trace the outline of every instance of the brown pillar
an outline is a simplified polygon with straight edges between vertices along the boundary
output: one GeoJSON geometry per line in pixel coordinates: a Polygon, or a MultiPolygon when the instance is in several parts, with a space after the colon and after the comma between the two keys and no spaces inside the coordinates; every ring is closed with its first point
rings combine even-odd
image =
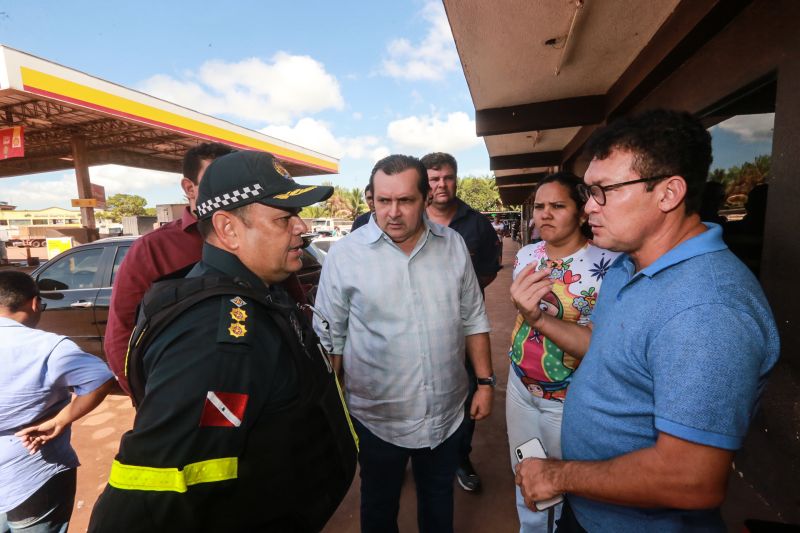
{"type": "MultiPolygon", "coordinates": [[[[71,144],[79,198],[84,199],[92,199],[92,194],[86,149],[86,140],[84,136],[77,135],[71,138],[71,144]]],[[[80,207],[82,224],[85,228],[94,229],[96,228],[94,212],[94,208],[90,207],[80,207]]]]}
{"type": "Polygon", "coordinates": [[[800,422],[797,399],[800,388],[800,309],[796,296],[796,274],[800,269],[800,240],[797,235],[800,224],[800,144],[800,97],[800,46],[787,47],[778,69],[778,74],[772,155],[760,280],[772,308],[781,338],[781,357],[770,377],[769,383],[744,447],[737,458],[736,465],[748,482],[757,488],[773,508],[789,523],[800,523],[800,502],[797,491],[797,481],[800,477],[800,422]]]}

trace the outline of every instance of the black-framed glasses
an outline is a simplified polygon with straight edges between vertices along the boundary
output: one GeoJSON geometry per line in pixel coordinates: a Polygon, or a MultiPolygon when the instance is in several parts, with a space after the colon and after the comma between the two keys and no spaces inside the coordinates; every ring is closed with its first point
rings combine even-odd
{"type": "Polygon", "coordinates": [[[585,202],[592,198],[599,206],[604,206],[606,202],[606,191],[617,189],[631,184],[642,183],[660,180],[673,176],[675,174],[665,174],[618,183],[603,186],[599,185],[594,185],[588,186],[580,183],[577,187],[583,201],[585,202]]]}

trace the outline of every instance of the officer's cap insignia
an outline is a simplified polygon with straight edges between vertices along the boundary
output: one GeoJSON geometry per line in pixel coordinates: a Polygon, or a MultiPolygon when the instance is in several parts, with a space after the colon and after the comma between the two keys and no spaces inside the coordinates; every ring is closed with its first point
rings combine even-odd
{"type": "Polygon", "coordinates": [[[245,301],[240,297],[238,296],[234,298],[229,301],[238,307],[242,307],[242,306],[246,305],[246,301],[245,301]]]}
{"type": "Polygon", "coordinates": [[[239,321],[241,322],[246,320],[248,316],[246,311],[240,308],[234,308],[230,310],[230,314],[231,318],[235,321],[239,321]]]}
{"type": "Polygon", "coordinates": [[[238,323],[232,323],[228,329],[229,334],[233,337],[238,338],[245,336],[247,332],[245,325],[237,322],[238,323]]]}
{"type": "Polygon", "coordinates": [[[288,171],[275,159],[273,161],[273,166],[277,173],[279,174],[286,179],[290,181],[294,181],[288,171]]]}

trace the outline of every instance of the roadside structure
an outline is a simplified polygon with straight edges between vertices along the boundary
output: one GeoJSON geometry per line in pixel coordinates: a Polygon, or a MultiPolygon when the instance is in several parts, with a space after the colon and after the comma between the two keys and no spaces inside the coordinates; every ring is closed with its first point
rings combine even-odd
{"type": "Polygon", "coordinates": [[[94,208],[98,203],[93,195],[89,166],[112,164],[179,173],[185,151],[202,142],[211,141],[223,143],[237,149],[259,150],[272,153],[294,177],[338,173],[338,159],[245,128],[231,123],[5,46],[0,45],[0,137],[9,139],[8,147],[13,149],[7,155],[0,151],[0,178],[51,171],[74,169],[76,173],[81,222],[85,228],[95,229],[94,208]],[[20,148],[25,156],[17,157],[20,148]]]}
{"type": "Polygon", "coordinates": [[[741,476],[788,521],[800,522],[800,508],[796,496],[796,481],[800,474],[800,428],[797,418],[785,415],[798,410],[797,390],[800,384],[800,312],[788,287],[790,273],[800,270],[800,249],[795,232],[800,223],[800,181],[795,174],[800,162],[800,137],[796,136],[800,120],[800,50],[795,23],[800,19],[800,3],[790,0],[665,0],[657,2],[630,0],[543,2],[519,2],[507,0],[489,3],[443,0],[475,109],[477,135],[483,136],[503,204],[524,204],[541,178],[556,168],[582,175],[589,163],[580,152],[594,130],[615,118],[648,109],[663,107],[692,112],[709,128],[733,117],[774,113],[768,197],[759,277],[780,329],[782,352],[743,450],[736,458],[734,475],[741,476]]]}

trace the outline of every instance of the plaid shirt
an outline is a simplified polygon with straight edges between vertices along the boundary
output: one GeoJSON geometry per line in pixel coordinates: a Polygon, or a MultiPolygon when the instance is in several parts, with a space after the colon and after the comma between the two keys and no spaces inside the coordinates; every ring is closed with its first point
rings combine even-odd
{"type": "Polygon", "coordinates": [[[342,354],[347,402],[351,413],[373,433],[385,441],[406,448],[434,448],[455,432],[463,419],[468,383],[464,366],[465,336],[491,331],[482,297],[466,245],[458,232],[431,222],[424,217],[425,230],[411,254],[406,256],[378,226],[373,217],[367,225],[337,242],[325,259],[315,305],[327,320],[329,329],[316,316],[314,326],[330,353],[342,354]]]}

